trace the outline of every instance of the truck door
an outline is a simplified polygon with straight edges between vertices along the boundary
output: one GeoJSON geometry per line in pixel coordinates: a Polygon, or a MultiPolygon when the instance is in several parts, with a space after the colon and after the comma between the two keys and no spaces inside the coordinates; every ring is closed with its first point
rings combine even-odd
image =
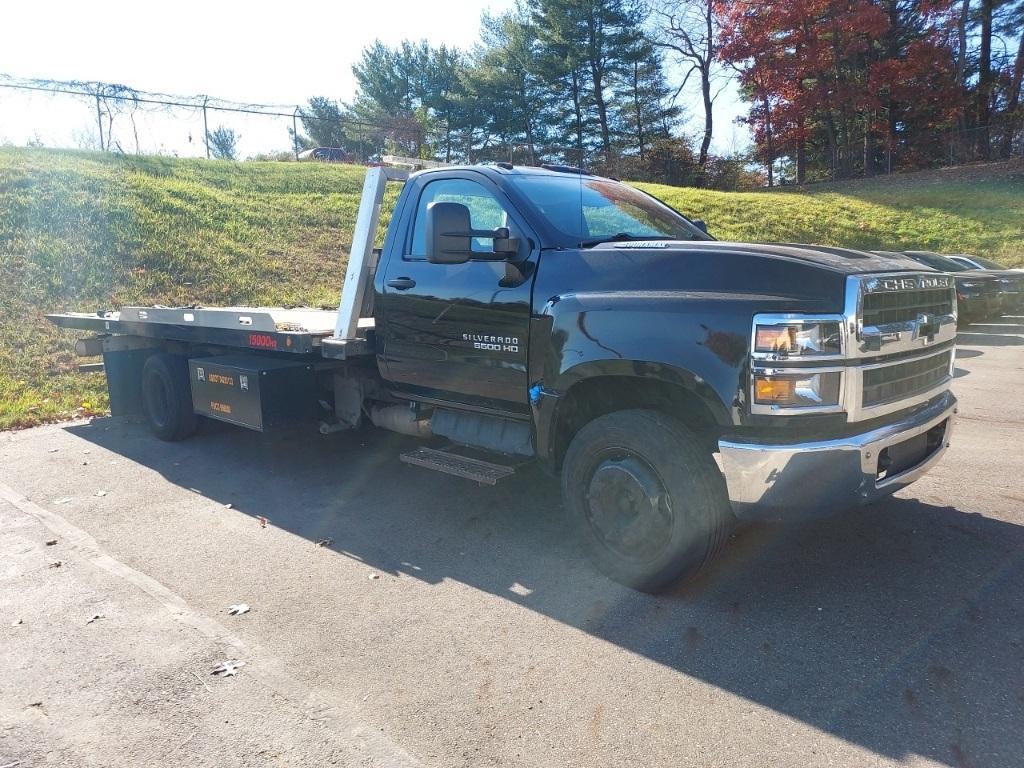
{"type": "MultiPolygon", "coordinates": [[[[426,206],[433,201],[459,202],[469,207],[472,229],[490,229],[506,225],[514,236],[537,243],[502,192],[482,175],[467,171],[430,181],[428,176],[419,191],[404,240],[395,243],[384,272],[377,332],[383,336],[383,366],[387,377],[397,391],[429,400],[451,401],[504,412],[528,412],[527,349],[533,276],[537,255],[535,245],[523,273],[527,277],[517,285],[501,286],[506,274],[506,262],[472,261],[455,265],[434,264],[426,261],[426,206]]],[[[472,248],[482,254],[492,252],[491,240],[473,239],[472,248]]]]}

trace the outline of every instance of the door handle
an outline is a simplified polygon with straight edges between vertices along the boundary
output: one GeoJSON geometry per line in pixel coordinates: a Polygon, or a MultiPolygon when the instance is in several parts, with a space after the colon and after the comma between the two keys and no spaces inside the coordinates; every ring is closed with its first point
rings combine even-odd
{"type": "Polygon", "coordinates": [[[398,278],[391,279],[386,282],[386,286],[400,290],[407,290],[415,287],[416,281],[407,277],[400,277],[398,278]]]}

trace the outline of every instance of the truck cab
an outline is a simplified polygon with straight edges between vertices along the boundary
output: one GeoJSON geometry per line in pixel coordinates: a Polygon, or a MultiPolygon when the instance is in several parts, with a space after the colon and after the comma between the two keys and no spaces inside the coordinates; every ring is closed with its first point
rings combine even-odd
{"type": "Polygon", "coordinates": [[[54,315],[60,325],[104,331],[85,346],[104,353],[115,413],[115,392],[134,394],[158,436],[185,437],[197,414],[254,428],[312,417],[324,432],[357,428],[365,421],[427,440],[402,460],[482,482],[498,482],[529,461],[560,477],[563,505],[588,555],[612,579],[650,591],[695,573],[718,552],[736,518],[821,516],[874,500],[914,481],[939,460],[951,438],[956,402],[950,390],[955,352],[956,300],[953,279],[895,253],[878,254],[821,246],[719,242],[702,226],[640,190],[610,179],[559,166],[528,168],[500,165],[432,168],[411,174],[381,168],[368,172],[338,312],[296,316],[277,309],[126,309],[86,321],[83,315],[54,315]],[[379,252],[373,246],[388,180],[404,183],[379,252]],[[257,392],[239,389],[242,376],[267,383],[257,392]],[[259,421],[230,418],[241,412],[259,414],[259,421]]]}

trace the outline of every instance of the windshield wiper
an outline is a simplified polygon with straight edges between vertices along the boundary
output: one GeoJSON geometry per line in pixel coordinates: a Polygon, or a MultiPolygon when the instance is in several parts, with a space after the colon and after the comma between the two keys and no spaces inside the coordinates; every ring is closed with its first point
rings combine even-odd
{"type": "Polygon", "coordinates": [[[616,234],[587,240],[580,241],[579,248],[588,248],[608,242],[623,241],[659,241],[674,240],[679,238],[663,235],[635,235],[625,232],[621,232],[616,234]]]}

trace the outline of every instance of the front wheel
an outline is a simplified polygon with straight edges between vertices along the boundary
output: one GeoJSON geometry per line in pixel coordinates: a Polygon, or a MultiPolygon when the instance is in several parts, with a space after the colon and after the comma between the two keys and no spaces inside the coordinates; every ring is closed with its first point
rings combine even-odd
{"type": "Polygon", "coordinates": [[[572,524],[592,561],[609,577],[633,589],[655,592],[674,582],[695,575],[724,545],[733,521],[724,479],[701,439],[675,418],[649,409],[615,412],[595,419],[577,432],[565,456],[562,475],[563,501],[572,524]]]}

